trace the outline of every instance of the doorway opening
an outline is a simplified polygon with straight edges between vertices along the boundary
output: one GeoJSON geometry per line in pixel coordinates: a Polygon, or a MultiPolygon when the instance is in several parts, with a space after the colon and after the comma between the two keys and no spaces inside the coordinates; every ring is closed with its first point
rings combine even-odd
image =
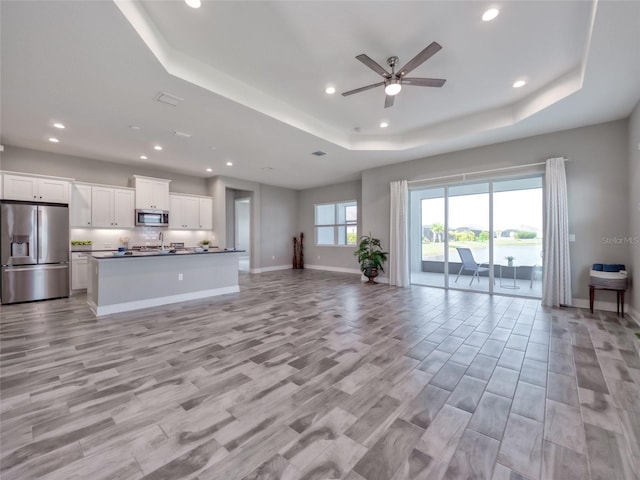
{"type": "Polygon", "coordinates": [[[239,257],[239,270],[249,272],[250,268],[251,242],[250,243],[251,229],[251,197],[243,197],[241,198],[236,198],[234,202],[234,247],[238,250],[243,250],[246,252],[239,257]]]}

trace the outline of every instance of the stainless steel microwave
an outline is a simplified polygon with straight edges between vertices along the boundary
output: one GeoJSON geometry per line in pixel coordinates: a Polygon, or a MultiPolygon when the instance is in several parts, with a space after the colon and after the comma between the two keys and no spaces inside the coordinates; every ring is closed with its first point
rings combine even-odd
{"type": "Polygon", "coordinates": [[[136,226],[150,226],[165,227],[169,226],[169,212],[162,210],[136,209],[135,212],[135,222],[136,226]]]}

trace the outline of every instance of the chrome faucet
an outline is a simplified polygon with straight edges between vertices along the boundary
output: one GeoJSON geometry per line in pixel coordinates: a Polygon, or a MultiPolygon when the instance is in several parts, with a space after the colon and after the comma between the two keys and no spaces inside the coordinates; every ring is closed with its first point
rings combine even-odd
{"type": "Polygon", "coordinates": [[[159,239],[161,242],[161,250],[164,250],[164,237],[162,232],[160,232],[159,235],[159,239]]]}

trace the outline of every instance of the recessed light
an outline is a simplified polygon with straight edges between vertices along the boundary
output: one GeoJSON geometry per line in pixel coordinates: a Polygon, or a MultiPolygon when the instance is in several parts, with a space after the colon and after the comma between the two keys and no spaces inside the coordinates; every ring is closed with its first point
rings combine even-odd
{"type": "Polygon", "coordinates": [[[47,140],[49,140],[49,142],[55,143],[59,143],[59,139],[58,139],[54,137],[51,137],[47,140]]]}
{"type": "Polygon", "coordinates": [[[54,123],[53,126],[54,127],[58,129],[65,129],[65,125],[61,123],[54,123]]]}
{"type": "Polygon", "coordinates": [[[201,7],[201,0],[185,0],[185,3],[190,7],[195,9],[201,7]]]}
{"type": "Polygon", "coordinates": [[[527,84],[526,83],[524,80],[518,80],[513,84],[513,88],[520,88],[527,84]]]}
{"type": "Polygon", "coordinates": [[[334,94],[336,91],[335,87],[331,86],[329,86],[325,89],[325,93],[328,94],[334,94]]]}
{"type": "Polygon", "coordinates": [[[388,127],[388,123],[386,122],[381,122],[379,126],[381,127],[379,128],[386,128],[388,127]]]}
{"type": "Polygon", "coordinates": [[[143,155],[142,154],[139,158],[142,160],[147,160],[148,158],[147,156],[143,155]]]}
{"type": "Polygon", "coordinates": [[[215,150],[218,148],[215,146],[210,146],[209,149],[211,150],[215,150]]]}
{"type": "Polygon", "coordinates": [[[160,151],[162,150],[162,146],[157,145],[153,147],[154,149],[155,150],[160,151]]]}
{"type": "Polygon", "coordinates": [[[231,161],[227,161],[226,164],[226,166],[232,166],[233,164],[231,161]]]}
{"type": "Polygon", "coordinates": [[[207,173],[208,172],[212,172],[212,168],[206,168],[207,173]]]}
{"type": "Polygon", "coordinates": [[[493,8],[488,10],[482,15],[482,20],[486,22],[486,21],[490,21],[494,19],[498,16],[500,10],[493,8]]]}

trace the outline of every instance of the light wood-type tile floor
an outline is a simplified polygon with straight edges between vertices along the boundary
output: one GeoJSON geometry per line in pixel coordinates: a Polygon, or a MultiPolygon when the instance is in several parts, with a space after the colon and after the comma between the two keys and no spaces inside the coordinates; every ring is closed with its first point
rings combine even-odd
{"type": "Polygon", "coordinates": [[[263,479],[433,480],[446,479],[638,479],[640,471],[640,358],[632,324],[609,313],[543,309],[536,300],[419,287],[403,288],[363,285],[352,275],[306,270],[241,275],[241,293],[96,319],[90,314],[83,297],[1,307],[1,476],[3,480],[51,479],[197,479],[204,480],[263,479]]]}

